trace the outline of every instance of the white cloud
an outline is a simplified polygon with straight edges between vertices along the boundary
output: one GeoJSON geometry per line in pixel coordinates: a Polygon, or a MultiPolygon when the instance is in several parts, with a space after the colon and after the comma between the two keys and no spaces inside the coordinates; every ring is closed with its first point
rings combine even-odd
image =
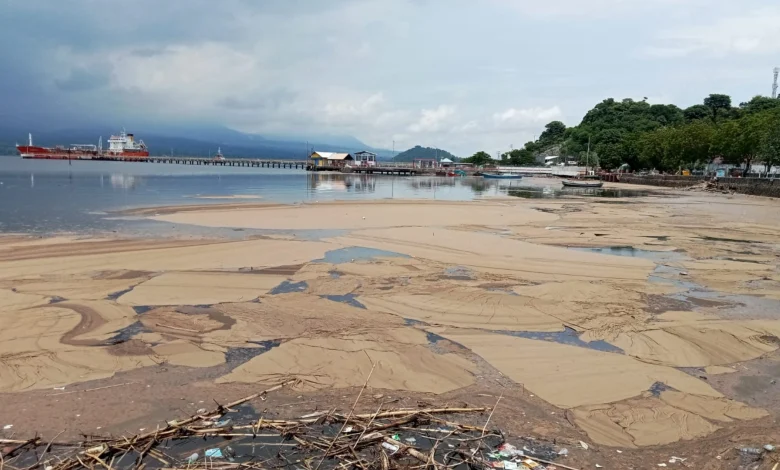
{"type": "Polygon", "coordinates": [[[446,123],[454,116],[456,111],[454,106],[445,105],[441,105],[434,109],[422,109],[420,118],[408,127],[408,130],[413,133],[434,133],[439,132],[446,123]]]}
{"type": "Polygon", "coordinates": [[[206,120],[249,132],[304,136],[308,134],[350,134],[375,147],[435,145],[463,154],[519,146],[553,119],[576,125],[586,111],[605,98],[656,96],[684,105],[700,102],[711,90],[731,94],[737,103],[760,93],[768,93],[771,67],[778,65],[769,55],[780,52],[780,9],[774,0],[491,0],[293,0],[281,1],[139,0],[110,2],[114,16],[124,18],[120,25],[100,21],[103,11],[94,7],[94,0],[54,2],[43,0],[1,0],[0,43],[15,44],[0,50],[0,76],[0,101],[13,111],[13,120],[29,110],[54,116],[66,113],[130,125],[150,119],[161,121],[206,120]],[[34,21],[44,33],[31,35],[25,29],[34,21]]]}
{"type": "Polygon", "coordinates": [[[686,25],[675,29],[663,31],[658,37],[658,44],[644,48],[645,53],[652,56],[664,58],[684,57],[703,54],[716,57],[747,54],[764,55],[780,52],[780,8],[768,7],[737,15],[730,15],[718,18],[708,23],[695,25],[686,25]]]}
{"type": "Polygon", "coordinates": [[[348,102],[332,103],[328,103],[325,107],[325,112],[329,117],[337,119],[352,119],[370,116],[375,114],[385,101],[383,93],[379,92],[370,96],[363,101],[357,104],[348,102]]]}
{"type": "Polygon", "coordinates": [[[546,123],[552,120],[560,118],[562,114],[560,109],[557,105],[549,108],[528,108],[524,109],[510,108],[502,112],[493,114],[493,120],[496,128],[503,129],[525,129],[531,126],[535,126],[541,123],[546,123]]]}

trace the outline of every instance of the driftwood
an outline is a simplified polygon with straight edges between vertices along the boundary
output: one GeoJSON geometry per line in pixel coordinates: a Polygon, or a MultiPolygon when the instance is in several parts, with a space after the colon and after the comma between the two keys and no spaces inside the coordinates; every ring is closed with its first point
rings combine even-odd
{"type": "MultiPolygon", "coordinates": [[[[164,428],[131,437],[105,437],[85,436],[81,442],[56,442],[57,436],[49,442],[37,436],[26,440],[0,439],[5,449],[0,454],[0,470],[145,470],[158,469],[181,470],[267,470],[284,468],[304,470],[423,468],[437,470],[491,468],[490,459],[497,459],[495,448],[505,440],[500,432],[488,430],[492,408],[451,407],[383,410],[381,405],[373,414],[354,414],[355,409],[365,386],[347,415],[332,411],[312,413],[297,419],[268,419],[261,417],[251,424],[233,423],[224,415],[234,412],[233,408],[295,383],[290,381],[225,405],[219,405],[210,412],[196,414],[185,419],[168,421],[164,428]],[[476,415],[470,422],[483,425],[457,423],[453,417],[490,412],[487,420],[476,415]]],[[[524,457],[542,464],[552,463],[527,453],[524,457]]],[[[556,463],[559,468],[572,469],[556,463]]]]}

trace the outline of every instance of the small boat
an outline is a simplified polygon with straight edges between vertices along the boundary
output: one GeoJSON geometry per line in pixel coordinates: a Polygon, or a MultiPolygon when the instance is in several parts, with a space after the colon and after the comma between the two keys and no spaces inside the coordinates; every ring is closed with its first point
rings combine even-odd
{"type": "Polygon", "coordinates": [[[602,181],[583,181],[563,180],[563,186],[566,187],[589,188],[600,188],[604,185],[602,181]]]}
{"type": "Polygon", "coordinates": [[[517,180],[522,179],[522,175],[517,174],[505,173],[497,173],[493,174],[489,173],[485,173],[481,176],[486,179],[510,179],[517,180]]]}

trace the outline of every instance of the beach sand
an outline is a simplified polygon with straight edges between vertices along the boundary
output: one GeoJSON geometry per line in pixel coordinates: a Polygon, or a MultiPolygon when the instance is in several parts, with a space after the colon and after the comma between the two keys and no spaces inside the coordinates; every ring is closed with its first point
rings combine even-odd
{"type": "MultiPolygon", "coordinates": [[[[756,361],[776,361],[780,339],[779,210],[772,199],[667,193],[662,197],[551,200],[489,199],[470,202],[412,201],[337,202],[296,205],[238,204],[157,208],[133,211],[155,220],[195,226],[274,230],[278,237],[236,241],[206,240],[54,237],[37,240],[20,236],[0,237],[0,392],[9,400],[63,387],[83,389],[100,382],[147,375],[152,384],[158,367],[172,367],[183,376],[190,374],[199,394],[222,394],[299,379],[295,393],[313,401],[332,399],[362,385],[373,366],[370,392],[426,398],[517,393],[504,407],[543,409],[551,421],[536,418],[535,433],[577,436],[599,445],[635,449],[727,438],[748,429],[770,429],[779,412],[780,391],[740,394],[740,381],[756,361]],[[322,230],[322,237],[299,238],[295,232],[322,230]]],[[[140,418],[160,410],[126,402],[120,405],[140,418]]],[[[23,413],[5,409],[3,419],[23,421],[23,413]]],[[[71,431],[93,424],[71,423],[71,431]]],[[[17,425],[19,431],[48,431],[17,425]]]]}

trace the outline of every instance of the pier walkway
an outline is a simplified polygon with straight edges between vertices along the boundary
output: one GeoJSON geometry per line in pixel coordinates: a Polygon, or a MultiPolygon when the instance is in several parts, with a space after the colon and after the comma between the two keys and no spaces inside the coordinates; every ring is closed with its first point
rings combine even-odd
{"type": "Polygon", "coordinates": [[[152,163],[195,165],[227,166],[273,168],[307,169],[310,164],[307,160],[269,160],[242,158],[231,158],[219,159],[200,157],[179,157],[164,156],[160,157],[149,157],[145,160],[152,163]]]}

